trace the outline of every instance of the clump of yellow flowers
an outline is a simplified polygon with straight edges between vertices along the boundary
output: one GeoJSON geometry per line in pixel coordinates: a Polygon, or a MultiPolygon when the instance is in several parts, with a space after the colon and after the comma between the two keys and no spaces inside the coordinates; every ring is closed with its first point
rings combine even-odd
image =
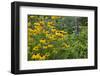
{"type": "Polygon", "coordinates": [[[47,56],[48,55],[42,55],[44,56],[40,55],[40,53],[37,54],[33,54],[31,58],[34,59],[41,60],[45,60],[47,56]]]}
{"type": "Polygon", "coordinates": [[[69,46],[66,40],[68,35],[68,33],[67,32],[62,29],[62,30],[57,27],[58,26],[55,21],[58,19],[61,19],[61,17],[57,16],[37,16],[33,15],[35,16],[28,16],[28,48],[29,46],[28,52],[29,56],[29,60],[43,60],[54,59],[54,55],[62,51],[58,49],[60,48],[65,49],[70,47],[70,44],[69,46]]]}

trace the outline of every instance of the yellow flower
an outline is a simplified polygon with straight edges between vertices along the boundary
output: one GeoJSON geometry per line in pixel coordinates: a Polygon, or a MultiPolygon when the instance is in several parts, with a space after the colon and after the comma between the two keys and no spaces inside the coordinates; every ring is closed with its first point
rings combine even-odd
{"type": "Polygon", "coordinates": [[[60,31],[60,33],[66,33],[64,31],[60,31]]]}
{"type": "Polygon", "coordinates": [[[41,24],[39,25],[44,25],[46,23],[43,21],[38,22],[41,24]]]}
{"type": "Polygon", "coordinates": [[[54,23],[53,22],[49,22],[47,23],[48,27],[53,28],[54,28],[54,23]]]}
{"type": "Polygon", "coordinates": [[[36,30],[41,31],[43,28],[43,26],[39,25],[35,25],[37,26],[34,26],[36,30]]]}
{"type": "Polygon", "coordinates": [[[32,59],[36,59],[36,55],[34,53],[31,58],[32,59]]]}
{"type": "Polygon", "coordinates": [[[34,31],[30,28],[28,28],[28,32],[32,33],[34,31]]]}
{"type": "Polygon", "coordinates": [[[46,24],[50,25],[54,25],[54,23],[53,22],[49,22],[46,24]]]}
{"type": "Polygon", "coordinates": [[[45,33],[46,37],[49,37],[50,35],[50,34],[47,30],[45,33]]]}
{"type": "Polygon", "coordinates": [[[44,55],[39,58],[41,60],[45,60],[46,58],[46,56],[44,55]]]}
{"type": "Polygon", "coordinates": [[[68,33],[64,31],[60,31],[61,34],[66,34],[68,33]]]}
{"type": "Polygon", "coordinates": [[[48,25],[49,28],[54,28],[54,26],[52,25],[48,25]]]}
{"type": "Polygon", "coordinates": [[[56,40],[56,36],[55,35],[51,35],[50,34],[49,39],[54,40],[56,40]]]}
{"type": "Polygon", "coordinates": [[[45,25],[44,21],[42,21],[34,23],[35,26],[33,27],[39,31],[41,31],[43,28],[44,23],[45,25]]]}
{"type": "Polygon", "coordinates": [[[42,44],[46,43],[46,39],[42,39],[41,38],[40,43],[44,43],[42,44]]]}
{"type": "Polygon", "coordinates": [[[52,48],[53,46],[54,45],[50,44],[49,43],[48,48],[52,48]]]}
{"type": "Polygon", "coordinates": [[[35,34],[40,34],[43,29],[44,28],[40,25],[36,25],[34,26],[35,30],[34,28],[33,33],[33,34],[37,35],[35,34]]]}
{"type": "Polygon", "coordinates": [[[40,33],[40,31],[39,31],[35,29],[34,29],[32,33],[35,35],[40,33]]]}
{"type": "Polygon", "coordinates": [[[36,56],[36,59],[40,59],[41,56],[39,52],[36,56]]]}
{"type": "Polygon", "coordinates": [[[39,45],[35,46],[32,50],[34,51],[38,51],[40,48],[40,46],[39,45]]]}
{"type": "Polygon", "coordinates": [[[45,60],[47,56],[48,55],[40,55],[40,53],[36,54],[33,54],[31,58],[31,59],[40,60],[45,60]]]}
{"type": "Polygon", "coordinates": [[[62,38],[65,36],[62,34],[59,36],[62,38]]]}
{"type": "Polygon", "coordinates": [[[64,35],[59,31],[58,31],[54,34],[56,34],[56,36],[60,37],[64,37],[64,35]]]}
{"type": "Polygon", "coordinates": [[[60,36],[62,34],[58,31],[57,30],[55,34],[58,36],[60,36]]]}
{"type": "Polygon", "coordinates": [[[36,59],[34,60],[39,59],[40,59],[41,56],[39,52],[38,54],[33,54],[31,58],[32,59],[36,59]]]}
{"type": "Polygon", "coordinates": [[[53,28],[52,27],[51,32],[55,33],[57,31],[55,30],[57,29],[53,28]]]}
{"type": "Polygon", "coordinates": [[[52,16],[51,19],[56,19],[60,17],[57,16],[52,16]]]}

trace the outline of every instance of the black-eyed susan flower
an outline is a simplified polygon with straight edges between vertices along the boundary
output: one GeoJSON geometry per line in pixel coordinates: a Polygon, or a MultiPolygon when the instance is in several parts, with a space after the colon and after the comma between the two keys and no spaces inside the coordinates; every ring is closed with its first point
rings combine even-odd
{"type": "Polygon", "coordinates": [[[37,55],[36,53],[36,59],[40,59],[41,56],[39,52],[37,55]]]}
{"type": "Polygon", "coordinates": [[[35,29],[39,31],[41,31],[43,28],[43,26],[39,25],[34,26],[35,29]]]}
{"type": "Polygon", "coordinates": [[[48,22],[47,24],[49,28],[55,28],[54,25],[55,25],[54,22],[48,22]]]}
{"type": "Polygon", "coordinates": [[[40,46],[38,45],[32,48],[34,49],[31,50],[35,51],[38,51],[40,48],[40,46]]]}
{"type": "Polygon", "coordinates": [[[34,53],[31,58],[32,59],[36,59],[36,55],[34,53]]]}
{"type": "Polygon", "coordinates": [[[28,32],[31,33],[34,31],[30,28],[28,28],[28,32]]]}
{"type": "Polygon", "coordinates": [[[35,54],[33,54],[31,58],[31,59],[38,60],[45,60],[47,57],[47,55],[42,55],[39,53],[35,54]]]}
{"type": "Polygon", "coordinates": [[[39,52],[38,54],[33,54],[31,58],[31,59],[35,59],[36,60],[40,59],[41,56],[39,52]]]}
{"type": "Polygon", "coordinates": [[[62,34],[58,31],[56,31],[55,35],[56,33],[56,36],[61,36],[62,34]]]}
{"type": "Polygon", "coordinates": [[[51,35],[47,38],[49,38],[49,40],[56,40],[56,35],[51,35]]]}
{"type": "Polygon", "coordinates": [[[53,29],[52,27],[51,32],[55,33],[57,31],[54,27],[53,29]]]}
{"type": "Polygon", "coordinates": [[[59,31],[61,32],[59,33],[66,34],[68,33],[62,30],[63,31],[59,31]]]}
{"type": "Polygon", "coordinates": [[[56,31],[55,35],[61,38],[65,37],[64,36],[64,34],[60,31],[56,31]]]}
{"type": "Polygon", "coordinates": [[[42,55],[39,59],[40,60],[45,60],[47,56],[46,55],[42,55]]]}
{"type": "Polygon", "coordinates": [[[36,35],[40,33],[41,32],[36,29],[34,29],[32,33],[34,34],[32,35],[36,35]]]}
{"type": "Polygon", "coordinates": [[[46,32],[45,33],[46,37],[49,37],[51,35],[48,31],[46,32]]]}
{"type": "Polygon", "coordinates": [[[44,43],[42,44],[46,43],[46,39],[42,38],[41,40],[40,38],[40,43],[44,43]]]}

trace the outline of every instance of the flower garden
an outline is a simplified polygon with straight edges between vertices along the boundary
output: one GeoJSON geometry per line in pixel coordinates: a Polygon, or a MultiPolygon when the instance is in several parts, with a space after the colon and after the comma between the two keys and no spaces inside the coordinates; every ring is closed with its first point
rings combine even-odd
{"type": "Polygon", "coordinates": [[[88,41],[87,36],[88,36],[87,30],[88,26],[87,28],[88,23],[87,22],[87,18],[85,17],[79,17],[75,18],[77,17],[65,16],[54,16],[38,15],[28,15],[28,60],[48,60],[65,59],[72,59],[87,58],[88,54],[87,47],[88,47],[87,43],[88,45],[87,39],[88,41]]]}

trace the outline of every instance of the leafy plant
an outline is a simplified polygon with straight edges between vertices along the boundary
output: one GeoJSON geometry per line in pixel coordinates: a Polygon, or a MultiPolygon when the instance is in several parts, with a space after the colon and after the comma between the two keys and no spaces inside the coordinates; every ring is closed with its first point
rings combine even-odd
{"type": "Polygon", "coordinates": [[[49,60],[53,59],[51,60],[60,59],[72,59],[83,58],[87,58],[88,50],[87,52],[88,48],[87,50],[88,45],[86,44],[88,44],[87,39],[88,41],[87,36],[87,28],[88,30],[87,23],[87,18],[85,17],[79,17],[75,18],[77,17],[65,16],[50,16],[34,15],[29,15],[28,18],[28,60],[49,60]],[[80,19],[76,21],[79,22],[77,23],[75,22],[75,19],[80,19]],[[76,24],[80,23],[78,26],[78,27],[77,26],[76,24]],[[75,31],[78,29],[80,31],[75,31]],[[77,27],[77,28],[76,29],[75,27],[77,27]]]}

